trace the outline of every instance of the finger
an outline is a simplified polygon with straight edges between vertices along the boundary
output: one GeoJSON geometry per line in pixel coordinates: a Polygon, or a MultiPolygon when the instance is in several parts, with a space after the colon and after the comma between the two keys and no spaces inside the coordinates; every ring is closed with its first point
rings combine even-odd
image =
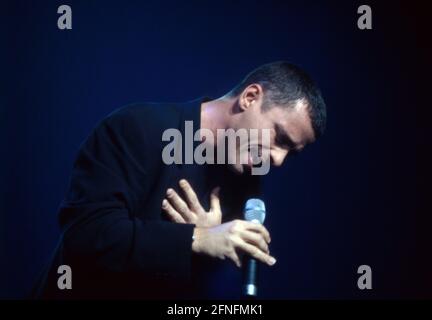
{"type": "Polygon", "coordinates": [[[167,190],[167,198],[169,202],[175,210],[179,213],[188,221],[194,221],[195,219],[195,215],[190,211],[188,206],[187,205],[178,195],[174,190],[170,188],[170,189],[167,190]]]}
{"type": "Polygon", "coordinates": [[[186,223],[186,222],[182,216],[176,211],[166,199],[164,199],[162,203],[162,208],[168,215],[171,220],[172,221],[178,223],[186,223]]]}
{"type": "Polygon", "coordinates": [[[275,258],[267,254],[255,246],[246,242],[240,238],[237,239],[239,240],[234,240],[235,245],[241,250],[258,260],[271,266],[276,262],[275,258]]]}
{"type": "Polygon", "coordinates": [[[198,212],[202,209],[201,205],[198,199],[196,194],[191,186],[188,182],[187,180],[183,179],[181,180],[180,180],[179,184],[183,191],[185,195],[187,203],[189,204],[189,206],[193,211],[198,212]]]}
{"type": "Polygon", "coordinates": [[[261,234],[246,230],[240,232],[240,237],[247,242],[259,247],[262,251],[268,254],[269,254],[269,248],[267,243],[261,234]]]}
{"type": "Polygon", "coordinates": [[[220,189],[220,187],[215,187],[212,191],[210,195],[210,199],[211,211],[214,212],[221,212],[220,201],[219,195],[220,189]]]}
{"type": "Polygon", "coordinates": [[[227,255],[236,265],[236,266],[240,268],[242,264],[241,261],[241,260],[238,255],[236,251],[235,250],[231,250],[233,251],[227,255]]]}
{"type": "Polygon", "coordinates": [[[272,242],[271,241],[271,238],[269,233],[267,229],[261,224],[247,221],[245,221],[245,229],[252,231],[257,232],[263,235],[267,242],[268,243],[272,242]]]}

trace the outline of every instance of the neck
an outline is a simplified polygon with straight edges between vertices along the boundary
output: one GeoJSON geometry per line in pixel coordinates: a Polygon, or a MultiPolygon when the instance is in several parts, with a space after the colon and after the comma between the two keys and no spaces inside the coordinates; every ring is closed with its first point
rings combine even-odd
{"type": "Polygon", "coordinates": [[[206,129],[210,130],[216,139],[217,133],[217,129],[225,129],[229,128],[229,118],[232,107],[234,103],[234,99],[225,97],[221,97],[221,98],[203,103],[201,105],[201,129],[206,129]]]}

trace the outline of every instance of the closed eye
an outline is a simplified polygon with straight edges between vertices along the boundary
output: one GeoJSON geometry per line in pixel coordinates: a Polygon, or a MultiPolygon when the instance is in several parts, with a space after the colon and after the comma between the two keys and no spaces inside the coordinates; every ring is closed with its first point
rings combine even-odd
{"type": "Polygon", "coordinates": [[[288,148],[289,150],[294,149],[297,147],[289,135],[283,131],[281,129],[279,126],[276,126],[276,142],[278,145],[279,146],[283,148],[284,147],[288,148]]]}

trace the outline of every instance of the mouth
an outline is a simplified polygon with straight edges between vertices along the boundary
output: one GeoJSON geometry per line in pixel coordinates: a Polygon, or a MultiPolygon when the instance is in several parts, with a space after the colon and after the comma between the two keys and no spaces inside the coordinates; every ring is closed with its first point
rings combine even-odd
{"type": "Polygon", "coordinates": [[[255,168],[259,168],[262,166],[262,162],[261,158],[257,163],[254,163],[254,160],[251,152],[249,151],[247,155],[247,163],[243,164],[243,169],[245,174],[251,174],[254,167],[255,168]]]}
{"type": "Polygon", "coordinates": [[[253,167],[248,164],[244,164],[243,166],[242,164],[243,169],[242,172],[243,170],[242,174],[245,175],[252,175],[252,169],[253,167]]]}
{"type": "Polygon", "coordinates": [[[244,146],[244,149],[240,147],[240,159],[240,163],[242,170],[244,174],[251,174],[254,168],[258,168],[258,169],[262,167],[265,160],[262,158],[265,154],[263,146],[259,144],[249,144],[244,146]]]}
{"type": "Polygon", "coordinates": [[[249,144],[247,154],[247,165],[250,167],[258,167],[262,165],[264,153],[264,149],[262,145],[258,145],[250,146],[249,144]]]}
{"type": "Polygon", "coordinates": [[[244,165],[250,168],[252,168],[254,164],[253,162],[252,155],[250,152],[250,150],[248,153],[247,164],[244,165]]]}

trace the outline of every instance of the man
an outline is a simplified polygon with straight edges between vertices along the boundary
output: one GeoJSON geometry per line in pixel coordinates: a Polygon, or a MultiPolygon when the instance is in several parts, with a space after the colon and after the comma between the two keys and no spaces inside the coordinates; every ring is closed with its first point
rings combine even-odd
{"type": "MultiPolygon", "coordinates": [[[[205,98],[182,104],[137,104],[124,107],[111,114],[98,125],[81,147],[74,165],[69,190],[60,208],[59,217],[63,235],[49,271],[44,277],[35,295],[45,298],[187,298],[224,297],[215,293],[214,281],[220,273],[228,261],[233,261],[230,265],[240,267],[243,255],[250,255],[271,267],[276,261],[269,251],[270,235],[264,226],[240,220],[244,203],[248,198],[259,194],[259,177],[250,174],[255,164],[250,154],[242,163],[239,143],[227,147],[227,165],[171,163],[167,166],[161,158],[165,144],[160,140],[165,131],[174,128],[184,134],[186,121],[192,121],[196,128],[204,129],[213,134],[214,139],[202,138],[201,143],[216,150],[222,143],[216,132],[222,129],[256,129],[269,132],[269,143],[257,143],[261,154],[267,155],[262,161],[279,167],[288,156],[300,152],[307,145],[315,141],[324,131],[326,114],[324,101],[319,90],[309,76],[296,66],[285,62],[276,62],[261,66],[249,74],[241,83],[225,96],[215,100],[205,98]],[[70,266],[73,274],[72,289],[59,290],[57,268],[63,264],[70,266]]],[[[218,283],[219,288],[229,283],[218,283]]]]}

